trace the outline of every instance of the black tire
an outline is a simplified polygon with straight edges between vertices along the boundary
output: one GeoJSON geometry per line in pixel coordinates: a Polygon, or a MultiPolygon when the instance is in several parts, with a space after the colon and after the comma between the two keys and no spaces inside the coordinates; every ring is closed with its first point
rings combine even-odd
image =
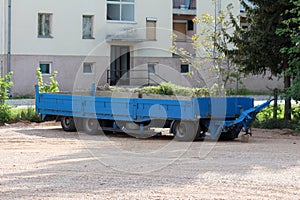
{"type": "Polygon", "coordinates": [[[95,135],[99,133],[99,123],[97,119],[87,118],[85,120],[84,118],[82,122],[83,130],[84,132],[90,135],[95,135]]]}
{"type": "Polygon", "coordinates": [[[74,121],[76,129],[78,132],[82,132],[83,130],[83,119],[81,118],[74,117],[74,121]]]}
{"type": "Polygon", "coordinates": [[[61,125],[64,131],[68,132],[72,132],[76,131],[76,127],[74,122],[73,117],[72,117],[65,116],[61,117],[61,125]]]}
{"type": "Polygon", "coordinates": [[[176,141],[180,141],[189,142],[194,141],[197,135],[196,123],[189,121],[175,121],[173,125],[174,128],[173,129],[174,137],[176,141]]]}
{"type": "Polygon", "coordinates": [[[233,132],[229,131],[227,132],[222,132],[220,135],[219,140],[228,140],[229,141],[230,140],[234,140],[236,138],[236,134],[233,132]]]}

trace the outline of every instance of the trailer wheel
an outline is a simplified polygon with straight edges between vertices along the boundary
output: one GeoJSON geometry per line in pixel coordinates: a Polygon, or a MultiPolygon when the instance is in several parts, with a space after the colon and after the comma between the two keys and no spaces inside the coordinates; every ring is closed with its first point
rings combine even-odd
{"type": "Polygon", "coordinates": [[[99,123],[97,119],[96,119],[86,118],[88,119],[83,119],[83,123],[82,124],[84,132],[90,135],[94,135],[97,134],[99,126],[99,123]]]}
{"type": "Polygon", "coordinates": [[[179,141],[183,141],[190,142],[195,140],[197,133],[196,129],[196,125],[194,122],[186,121],[175,121],[173,125],[174,129],[173,127],[174,136],[175,140],[179,141]]]}
{"type": "Polygon", "coordinates": [[[65,117],[61,117],[61,125],[64,131],[69,132],[71,132],[76,131],[76,127],[74,122],[73,117],[63,116],[65,117]]]}
{"type": "Polygon", "coordinates": [[[234,140],[236,138],[236,134],[234,132],[230,131],[226,132],[221,132],[219,139],[220,140],[234,140]]]}

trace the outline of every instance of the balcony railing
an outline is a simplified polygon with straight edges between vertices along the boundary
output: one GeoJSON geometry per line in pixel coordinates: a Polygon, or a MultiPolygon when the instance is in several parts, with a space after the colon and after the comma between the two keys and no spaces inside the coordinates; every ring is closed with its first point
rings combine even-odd
{"type": "Polygon", "coordinates": [[[180,9],[195,10],[196,8],[196,0],[173,0],[173,9],[180,9]]]}

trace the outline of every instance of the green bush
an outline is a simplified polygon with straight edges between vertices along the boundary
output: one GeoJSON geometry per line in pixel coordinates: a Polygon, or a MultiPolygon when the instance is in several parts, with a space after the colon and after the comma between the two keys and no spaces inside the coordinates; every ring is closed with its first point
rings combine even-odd
{"type": "Polygon", "coordinates": [[[58,82],[55,79],[57,75],[57,71],[53,71],[55,72],[50,76],[50,82],[48,84],[44,82],[42,74],[39,67],[38,69],[37,67],[36,71],[36,75],[38,80],[39,92],[59,92],[59,86],[58,82]]]}
{"type": "MultiPolygon", "coordinates": [[[[270,106],[266,108],[259,113],[258,113],[257,117],[259,118],[257,119],[263,120],[261,121],[272,119],[273,117],[273,112],[274,106],[270,106]]],[[[277,111],[277,118],[279,118],[283,117],[283,110],[282,106],[278,106],[277,111]]]]}
{"type": "Polygon", "coordinates": [[[13,81],[12,83],[11,78],[13,73],[11,72],[2,78],[0,76],[0,121],[2,122],[6,122],[9,120],[11,113],[11,109],[9,105],[7,105],[5,101],[9,98],[9,90],[13,85],[13,81]]]}
{"type": "Polygon", "coordinates": [[[299,122],[300,122],[300,106],[295,106],[293,107],[292,108],[292,113],[293,119],[299,122]]]}
{"type": "Polygon", "coordinates": [[[19,108],[12,109],[11,116],[10,120],[15,121],[19,121],[21,120],[35,122],[40,122],[40,120],[39,115],[36,114],[35,109],[36,108],[30,107],[23,109],[17,109],[19,108]]]}
{"type": "Polygon", "coordinates": [[[253,127],[267,129],[282,129],[287,128],[295,130],[300,130],[300,107],[298,106],[293,106],[292,109],[292,119],[291,121],[287,121],[283,119],[283,113],[284,115],[283,109],[284,109],[283,105],[278,105],[277,114],[277,118],[279,119],[273,119],[273,111],[274,107],[270,106],[261,111],[257,116],[258,120],[254,122],[253,127]]]}
{"type": "Polygon", "coordinates": [[[210,95],[209,90],[208,88],[192,88],[180,86],[173,84],[170,82],[164,82],[160,84],[162,85],[154,86],[148,86],[141,88],[135,90],[134,92],[142,94],[152,94],[167,95],[186,96],[190,96],[205,97],[210,95]]]}
{"type": "Polygon", "coordinates": [[[253,127],[257,128],[268,129],[284,129],[286,128],[295,130],[299,130],[299,123],[297,123],[297,121],[287,121],[283,119],[266,119],[268,120],[260,121],[256,121],[253,123],[253,127]]]}
{"type": "Polygon", "coordinates": [[[9,105],[5,104],[1,104],[0,107],[0,121],[2,122],[6,122],[10,120],[11,118],[11,107],[9,105]]]}

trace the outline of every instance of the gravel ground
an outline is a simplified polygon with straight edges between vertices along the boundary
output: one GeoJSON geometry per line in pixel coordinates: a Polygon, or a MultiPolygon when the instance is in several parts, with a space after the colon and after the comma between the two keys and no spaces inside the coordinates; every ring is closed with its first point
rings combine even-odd
{"type": "Polygon", "coordinates": [[[239,139],[232,141],[222,141],[217,143],[212,141],[197,141],[193,143],[174,142],[172,137],[166,136],[155,137],[150,139],[136,139],[128,136],[112,134],[105,136],[101,135],[91,136],[80,133],[73,133],[63,132],[57,123],[30,124],[26,125],[21,123],[0,128],[0,199],[300,199],[300,136],[294,136],[288,131],[270,131],[255,129],[254,134],[248,143],[241,143],[239,139]]]}

